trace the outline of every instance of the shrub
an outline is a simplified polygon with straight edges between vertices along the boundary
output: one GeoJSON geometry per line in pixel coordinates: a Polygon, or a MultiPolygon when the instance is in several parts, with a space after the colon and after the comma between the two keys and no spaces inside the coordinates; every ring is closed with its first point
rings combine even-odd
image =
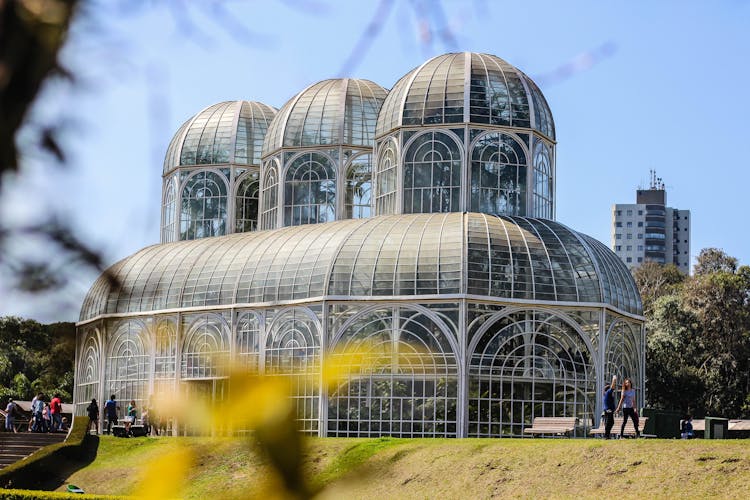
{"type": "MultiPolygon", "coordinates": [[[[0,488],[37,488],[40,486],[40,478],[49,478],[50,472],[59,469],[59,464],[71,461],[83,461],[94,458],[99,437],[89,435],[87,431],[88,427],[88,417],[83,417],[73,418],[73,427],[65,441],[47,446],[39,450],[28,457],[5,468],[0,471],[0,488]]],[[[0,496],[0,499],[10,497],[0,496]]],[[[0,489],[0,494],[4,491],[0,489]]]]}

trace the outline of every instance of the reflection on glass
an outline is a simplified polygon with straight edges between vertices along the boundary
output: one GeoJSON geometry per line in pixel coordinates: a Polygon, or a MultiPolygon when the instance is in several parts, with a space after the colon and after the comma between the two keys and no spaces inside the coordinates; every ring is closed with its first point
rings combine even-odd
{"type": "Polygon", "coordinates": [[[368,154],[357,157],[351,164],[347,171],[346,180],[345,218],[352,219],[366,218],[371,216],[371,193],[372,189],[371,170],[371,155],[368,154]]]}
{"type": "Polygon", "coordinates": [[[435,131],[420,135],[411,144],[406,151],[404,161],[404,213],[428,213],[457,211],[459,207],[461,180],[461,154],[458,145],[452,137],[445,133],[435,131]]]}
{"type": "Polygon", "coordinates": [[[188,179],[182,191],[182,202],[180,222],[180,240],[189,240],[226,234],[227,202],[227,185],[222,176],[214,172],[200,171],[188,179]]]}
{"type": "Polygon", "coordinates": [[[241,232],[252,231],[257,228],[258,218],[258,207],[259,189],[258,172],[254,171],[249,173],[243,178],[238,187],[235,199],[235,232],[241,232]]]}
{"type": "Polygon", "coordinates": [[[472,152],[471,173],[471,211],[500,215],[527,215],[526,208],[526,176],[527,164],[526,155],[521,144],[508,135],[500,133],[488,133],[480,138],[475,144],[472,152]]]}
{"type": "Polygon", "coordinates": [[[284,188],[284,226],[330,222],[335,220],[336,186],[336,175],[331,161],[324,155],[317,153],[307,153],[300,156],[292,162],[287,171],[284,188]]]}

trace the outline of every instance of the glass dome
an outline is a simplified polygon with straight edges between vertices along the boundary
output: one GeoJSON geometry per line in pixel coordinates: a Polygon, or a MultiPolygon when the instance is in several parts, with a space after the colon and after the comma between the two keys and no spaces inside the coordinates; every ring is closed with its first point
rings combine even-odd
{"type": "Polygon", "coordinates": [[[357,299],[410,296],[438,296],[462,294],[482,298],[556,303],[560,302],[610,306],[616,310],[641,315],[641,303],[634,281],[625,266],[604,244],[550,220],[468,213],[398,215],[340,221],[151,246],[115,264],[108,272],[121,282],[120,290],[111,287],[106,273],[92,287],[82,306],[81,322],[103,315],[197,307],[263,304],[326,297],[357,299]]]}
{"type": "Polygon", "coordinates": [[[180,166],[189,166],[215,164],[260,165],[260,160],[262,143],[269,125],[276,114],[276,109],[263,103],[240,100],[222,102],[206,108],[185,122],[179,129],[170,143],[164,162],[164,175],[180,166]]]}
{"type": "Polygon", "coordinates": [[[281,109],[269,128],[263,147],[263,157],[285,147],[310,147],[326,145],[345,145],[367,147],[372,147],[377,116],[387,93],[385,89],[373,82],[361,79],[329,79],[317,83],[307,88],[288,101],[281,109]]]}
{"type": "Polygon", "coordinates": [[[551,111],[543,95],[535,83],[527,75],[497,56],[477,53],[464,52],[444,54],[431,59],[402,77],[394,86],[383,104],[377,123],[376,138],[402,126],[460,123],[473,123],[534,129],[554,141],[555,135],[554,124],[551,111]]]}

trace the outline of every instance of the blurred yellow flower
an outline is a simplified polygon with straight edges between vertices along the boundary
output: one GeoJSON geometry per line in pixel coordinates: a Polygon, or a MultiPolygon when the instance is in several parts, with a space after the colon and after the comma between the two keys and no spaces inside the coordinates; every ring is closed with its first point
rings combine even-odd
{"type": "Polygon", "coordinates": [[[181,497],[182,491],[182,486],[193,463],[194,457],[190,449],[186,447],[181,447],[175,451],[163,454],[148,463],[142,472],[144,478],[134,493],[134,497],[146,499],[164,499],[181,497]]]}

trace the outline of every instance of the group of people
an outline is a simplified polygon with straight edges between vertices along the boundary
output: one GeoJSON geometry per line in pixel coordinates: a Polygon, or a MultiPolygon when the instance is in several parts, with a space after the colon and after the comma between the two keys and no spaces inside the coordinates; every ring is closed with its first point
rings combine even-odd
{"type": "MultiPolygon", "coordinates": [[[[104,405],[103,415],[106,422],[106,429],[105,433],[108,434],[112,432],[112,427],[119,424],[119,411],[121,408],[116,400],[116,396],[113,393],[104,405]]],[[[127,407],[123,423],[126,435],[131,435],[131,428],[138,418],[138,410],[135,400],[131,400],[127,407]]],[[[96,399],[92,399],[87,408],[87,412],[89,419],[88,431],[90,432],[93,426],[96,433],[99,434],[99,418],[100,410],[96,399]]],[[[150,435],[152,432],[159,436],[159,430],[164,427],[158,420],[156,425],[152,426],[148,408],[144,408],[141,414],[140,419],[146,434],[150,435]]]]}
{"type": "Polygon", "coordinates": [[[632,420],[636,433],[636,437],[640,437],[639,422],[639,417],[636,402],[636,393],[632,386],[632,381],[627,377],[623,381],[619,403],[615,406],[615,390],[617,382],[617,377],[613,376],[611,383],[605,386],[603,396],[603,417],[605,420],[605,430],[604,439],[611,439],[611,431],[614,424],[614,415],[622,410],[623,415],[623,419],[620,430],[620,438],[624,437],[623,436],[628,418],[632,420]]]}
{"type": "MultiPolygon", "coordinates": [[[[28,422],[27,429],[30,432],[38,432],[42,433],[53,432],[67,431],[67,419],[63,417],[62,401],[59,394],[54,394],[53,398],[48,402],[45,401],[44,394],[40,393],[33,398],[31,405],[31,416],[28,422]]],[[[17,432],[17,427],[15,423],[16,418],[23,417],[17,404],[13,399],[9,399],[5,412],[5,427],[7,431],[17,432]]]]}

